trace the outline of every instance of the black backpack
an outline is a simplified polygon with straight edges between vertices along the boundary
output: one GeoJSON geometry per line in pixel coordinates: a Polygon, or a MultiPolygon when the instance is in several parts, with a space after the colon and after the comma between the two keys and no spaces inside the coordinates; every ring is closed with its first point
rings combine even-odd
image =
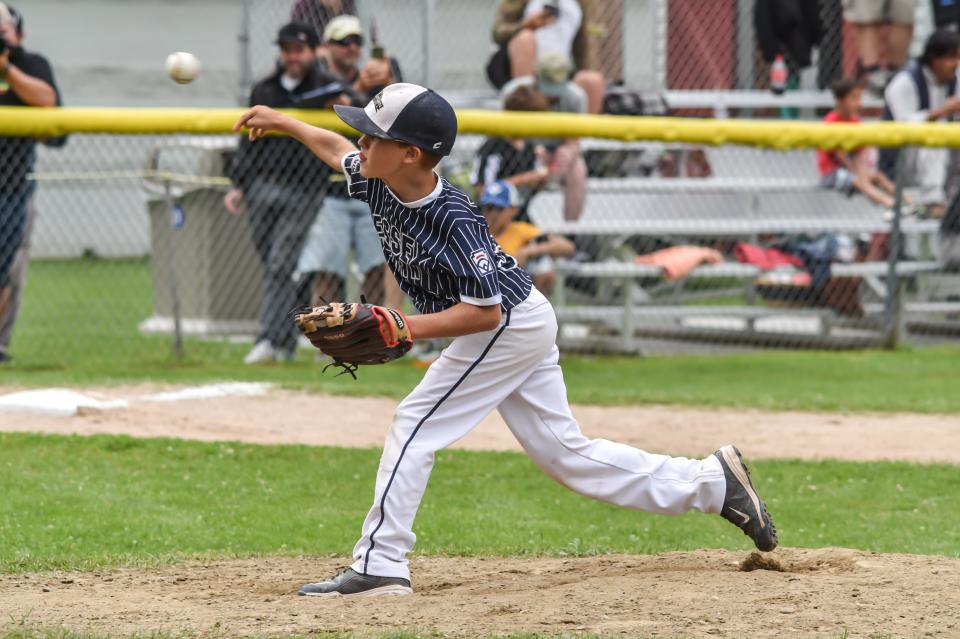
{"type": "Polygon", "coordinates": [[[654,91],[647,91],[627,88],[621,85],[612,85],[607,88],[604,95],[602,113],[617,115],[634,115],[663,116],[669,114],[669,108],[665,98],[661,93],[654,91]]]}

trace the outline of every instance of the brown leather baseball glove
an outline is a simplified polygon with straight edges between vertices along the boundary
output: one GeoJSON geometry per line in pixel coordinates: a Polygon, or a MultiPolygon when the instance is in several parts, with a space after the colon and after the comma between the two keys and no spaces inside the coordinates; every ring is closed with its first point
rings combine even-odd
{"type": "Polygon", "coordinates": [[[383,364],[401,357],[411,349],[413,340],[407,319],[403,313],[391,308],[363,303],[332,303],[325,306],[303,309],[294,316],[295,323],[313,345],[334,360],[331,365],[338,366],[355,377],[354,372],[359,365],[383,364]]]}

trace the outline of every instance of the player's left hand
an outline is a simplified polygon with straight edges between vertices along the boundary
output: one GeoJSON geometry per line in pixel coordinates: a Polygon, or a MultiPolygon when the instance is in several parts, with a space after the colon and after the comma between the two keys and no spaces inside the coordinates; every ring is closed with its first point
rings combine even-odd
{"type": "Polygon", "coordinates": [[[333,303],[325,306],[304,309],[294,317],[295,323],[316,348],[333,358],[335,365],[340,365],[352,374],[358,365],[383,364],[403,356],[414,345],[407,318],[398,310],[386,307],[359,303],[333,303]]]}

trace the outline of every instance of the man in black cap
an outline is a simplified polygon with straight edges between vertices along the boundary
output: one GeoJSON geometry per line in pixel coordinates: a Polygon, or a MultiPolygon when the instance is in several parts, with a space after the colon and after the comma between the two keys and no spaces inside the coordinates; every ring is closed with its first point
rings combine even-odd
{"type": "MultiPolygon", "coordinates": [[[[36,139],[21,137],[0,137],[0,363],[8,361],[10,356],[7,350],[14,327],[26,265],[26,254],[29,241],[30,218],[28,211],[34,184],[27,177],[34,164],[36,139]]],[[[24,34],[23,16],[12,7],[0,3],[0,106],[28,106],[47,107],[59,105],[60,98],[49,62],[42,56],[25,50],[22,46],[24,34]]],[[[50,146],[60,146],[63,142],[63,138],[44,141],[50,146]]]]}
{"type": "MultiPolygon", "coordinates": [[[[296,345],[296,327],[287,316],[289,310],[306,299],[305,284],[294,281],[294,272],[303,241],[327,188],[332,172],[307,149],[289,137],[274,137],[255,145],[242,138],[231,176],[235,186],[225,197],[224,204],[230,213],[239,214],[244,201],[248,210],[254,244],[264,267],[265,290],[260,313],[260,332],[253,348],[244,360],[249,364],[293,359],[296,345]]],[[[249,105],[265,105],[277,108],[330,108],[335,103],[348,103],[342,83],[318,68],[315,51],[319,38],[311,26],[301,22],[291,22],[280,29],[277,40],[280,52],[277,69],[253,87],[249,105]]]]}

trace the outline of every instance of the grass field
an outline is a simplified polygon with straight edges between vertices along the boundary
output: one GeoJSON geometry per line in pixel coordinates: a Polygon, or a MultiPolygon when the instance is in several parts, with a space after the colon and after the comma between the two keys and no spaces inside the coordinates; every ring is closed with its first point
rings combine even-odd
{"type": "MultiPolygon", "coordinates": [[[[0,433],[0,572],[16,574],[41,570],[161,565],[192,557],[319,556],[349,554],[372,495],[379,450],[255,445],[104,436],[70,437],[0,433]]],[[[184,361],[171,359],[169,338],[140,336],[136,325],[151,313],[150,265],[146,260],[36,261],[31,267],[28,293],[14,345],[15,364],[0,369],[0,385],[47,386],[235,380],[264,381],[309,391],[402,397],[423,375],[407,361],[362,369],[360,381],[322,375],[306,350],[291,364],[255,367],[239,364],[249,345],[188,339],[184,361]]],[[[566,356],[562,361],[571,401],[598,404],[656,403],[802,410],[960,412],[955,380],[960,348],[846,352],[766,351],[740,356],[641,358],[566,356]]],[[[749,549],[750,541],[721,518],[699,514],[667,517],[639,513],[584,499],[553,483],[522,454],[446,450],[440,454],[416,524],[417,553],[426,555],[499,556],[642,554],[706,548],[749,549]]],[[[955,466],[769,460],[750,464],[787,547],[837,547],[960,557],[960,477],[955,466]]],[[[110,634],[44,625],[7,618],[0,639],[99,639],[110,634]]],[[[144,636],[166,639],[185,635],[144,628],[144,636]]],[[[384,631],[373,636],[401,638],[416,635],[384,631]]]]}
{"type": "MultiPolygon", "coordinates": [[[[273,366],[246,367],[239,362],[250,345],[188,339],[184,361],[172,360],[169,337],[143,337],[136,325],[151,314],[152,296],[149,261],[143,260],[48,260],[31,263],[26,299],[13,344],[14,363],[2,368],[2,383],[28,386],[106,384],[141,382],[192,383],[223,379],[269,381],[289,387],[336,393],[402,397],[419,379],[423,371],[403,360],[391,366],[364,368],[359,383],[344,377],[322,376],[308,351],[301,352],[298,362],[273,366]]],[[[904,349],[895,352],[865,351],[848,352],[766,351],[737,356],[636,358],[567,356],[562,359],[570,398],[574,402],[605,404],[655,403],[812,410],[960,412],[960,394],[955,392],[955,377],[960,348],[904,349]]]]}
{"type": "MultiPolygon", "coordinates": [[[[380,451],[374,450],[202,443],[176,440],[0,434],[0,571],[11,572],[56,568],[85,569],[118,564],[153,564],[187,556],[349,553],[370,500],[380,451]]],[[[719,517],[695,514],[675,518],[643,514],[584,499],[553,483],[522,454],[450,451],[438,455],[436,468],[417,520],[417,553],[510,556],[533,554],[649,553],[700,548],[750,548],[747,538],[719,517]]],[[[838,546],[888,552],[929,553],[960,557],[960,476],[952,466],[873,463],[759,461],[753,471],[782,532],[781,543],[787,546],[838,546]]]]}

